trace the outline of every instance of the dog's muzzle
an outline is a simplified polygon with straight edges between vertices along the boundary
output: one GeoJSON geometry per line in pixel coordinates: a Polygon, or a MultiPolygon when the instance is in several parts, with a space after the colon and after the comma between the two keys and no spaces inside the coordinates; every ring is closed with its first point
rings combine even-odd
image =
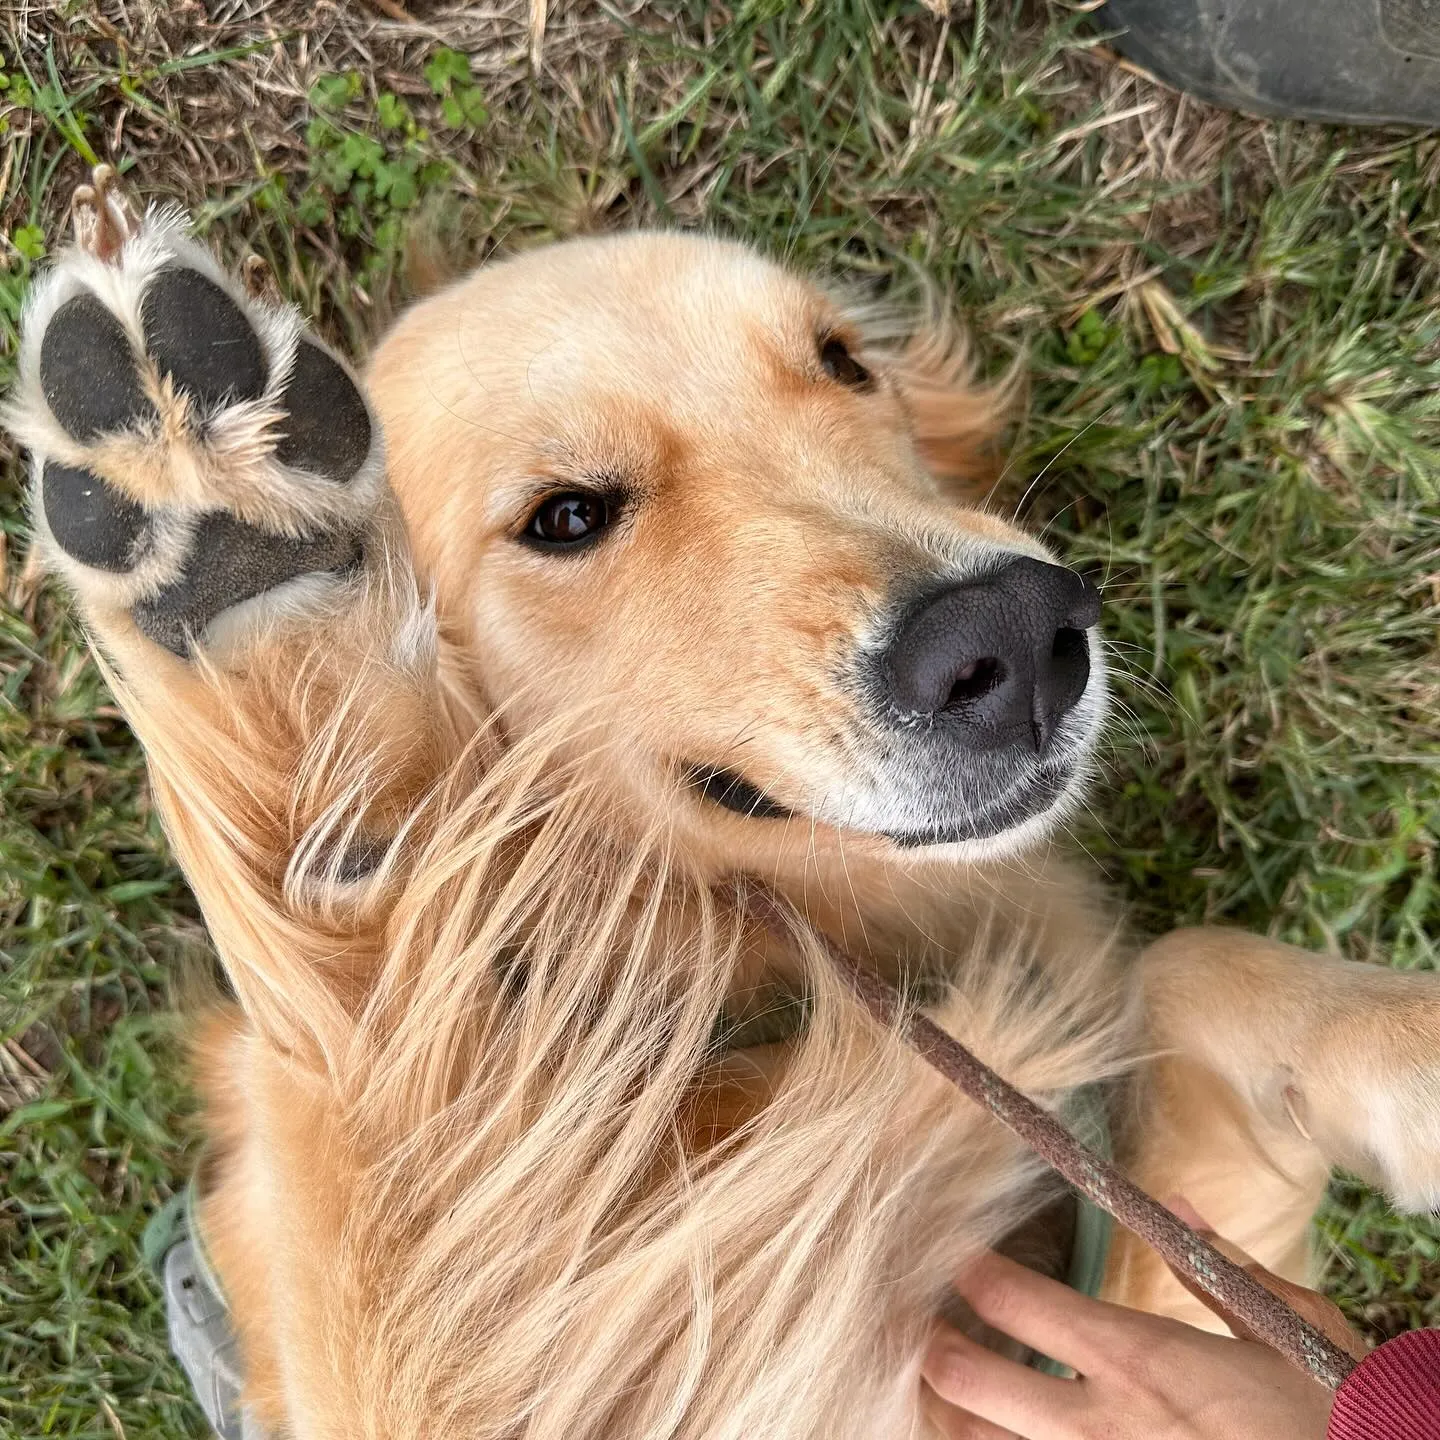
{"type": "Polygon", "coordinates": [[[685,782],[708,801],[757,821],[799,817],[882,836],[904,849],[973,842],[1003,844],[1006,835],[1038,834],[1031,824],[1060,815],[1074,799],[1107,707],[1104,668],[1092,629],[1100,620],[1100,594],[1089,580],[1064,567],[1014,553],[999,556],[987,575],[930,589],[891,620],[885,641],[857,653],[846,687],[858,702],[853,738],[869,754],[851,777],[817,787],[818,795],[796,805],[783,788],[773,794],[748,773],[692,761],[680,766],[685,782]]]}

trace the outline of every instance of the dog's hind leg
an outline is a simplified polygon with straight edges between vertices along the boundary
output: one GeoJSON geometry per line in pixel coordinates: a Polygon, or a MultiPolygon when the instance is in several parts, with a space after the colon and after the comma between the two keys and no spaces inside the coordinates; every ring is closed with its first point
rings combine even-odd
{"type": "Polygon", "coordinates": [[[340,1020],[351,970],[360,992],[364,927],[351,922],[393,862],[393,840],[453,750],[436,679],[434,620],[416,590],[403,529],[386,484],[382,437],[363,393],[346,366],[305,330],[296,311],[249,295],[190,237],[178,212],[132,216],[104,171],[77,195],[77,240],[38,285],[25,319],[18,385],[6,419],[32,456],[35,543],[70,585],[147,757],[166,824],[248,1014],[289,1045],[327,1048],[326,1014],[340,1020]]]}

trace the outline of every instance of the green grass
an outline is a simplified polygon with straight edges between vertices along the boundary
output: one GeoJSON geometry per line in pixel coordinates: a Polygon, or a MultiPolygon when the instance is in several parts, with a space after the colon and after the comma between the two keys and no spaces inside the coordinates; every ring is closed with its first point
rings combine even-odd
{"type": "MultiPolygon", "coordinates": [[[[1440,787],[1440,318],[1440,148],[1434,139],[1231,118],[1176,99],[1107,65],[1077,16],[994,4],[945,27],[914,4],[741,2],[727,20],[701,4],[569,10],[551,23],[537,80],[521,3],[506,20],[445,21],[440,33],[379,23],[365,7],[272,6],[277,32],[154,2],[127,5],[132,31],[118,38],[93,0],[72,0],[0,33],[0,380],[12,371],[17,313],[39,252],[62,234],[65,198],[93,155],[114,160],[146,196],[181,199],[231,259],[256,251],[333,338],[359,353],[438,252],[459,261],[588,229],[661,222],[737,233],[797,263],[908,291],[923,271],[954,295],[992,372],[1023,355],[1032,393],[1003,497],[1104,576],[1126,705],[1083,839],[1146,929],[1210,919],[1405,968],[1435,965],[1440,787]]],[[[0,1172],[0,1432],[21,1436],[203,1434],[164,1348],[162,1316],[136,1247],[146,1217],[185,1173],[195,1142],[171,1009],[180,975],[207,964],[203,933],[147,803],[141,763],[56,590],[27,573],[20,461],[6,450],[0,489],[0,1172]]],[[[1356,1183],[1338,1180],[1319,1226],[1331,1289],[1377,1335],[1440,1319],[1440,1229],[1397,1216],[1356,1183]]]]}

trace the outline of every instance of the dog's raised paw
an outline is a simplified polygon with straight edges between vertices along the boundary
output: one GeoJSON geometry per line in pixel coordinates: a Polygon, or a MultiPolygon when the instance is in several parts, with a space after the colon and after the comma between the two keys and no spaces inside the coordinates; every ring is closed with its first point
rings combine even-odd
{"type": "Polygon", "coordinates": [[[384,488],[380,435],[366,400],[348,368],[303,329],[296,311],[249,294],[187,232],[179,212],[153,212],[138,221],[116,192],[112,173],[103,170],[76,195],[77,240],[39,284],[24,321],[18,389],[5,418],[32,455],[35,529],[44,552],[94,611],[123,612],[146,638],[183,657],[199,644],[218,651],[261,616],[294,611],[346,584],[359,566],[384,488]]]}

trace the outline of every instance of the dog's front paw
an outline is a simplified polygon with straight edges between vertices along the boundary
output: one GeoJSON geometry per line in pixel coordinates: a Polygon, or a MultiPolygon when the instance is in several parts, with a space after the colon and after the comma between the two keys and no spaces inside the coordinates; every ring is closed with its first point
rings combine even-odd
{"type": "Polygon", "coordinates": [[[1332,1161],[1360,1174],[1381,1188],[1398,1208],[1417,1213],[1440,1211],[1440,975],[1396,973],[1377,966],[1345,965],[1343,995],[1309,1035],[1299,1064],[1291,1070],[1284,1100],[1293,1123],[1320,1142],[1332,1161]]]}
{"type": "Polygon", "coordinates": [[[63,571],[93,614],[126,616],[146,638],[183,657],[196,645],[222,650],[256,621],[310,606],[336,593],[358,569],[384,488],[379,430],[359,387],[343,364],[305,332],[295,311],[251,297],[189,238],[179,213],[153,212],[137,222],[115,192],[113,175],[103,168],[77,195],[77,241],[40,284],[26,316],[17,393],[6,419],[33,457],[35,528],[48,559],[63,571]]]}
{"type": "Polygon", "coordinates": [[[1369,1167],[1362,1166],[1399,1209],[1415,1213],[1440,1212],[1440,1057],[1399,1070],[1387,1068],[1385,1073],[1362,1081],[1356,1092],[1366,1112],[1365,1154],[1371,1162],[1369,1167]]]}

